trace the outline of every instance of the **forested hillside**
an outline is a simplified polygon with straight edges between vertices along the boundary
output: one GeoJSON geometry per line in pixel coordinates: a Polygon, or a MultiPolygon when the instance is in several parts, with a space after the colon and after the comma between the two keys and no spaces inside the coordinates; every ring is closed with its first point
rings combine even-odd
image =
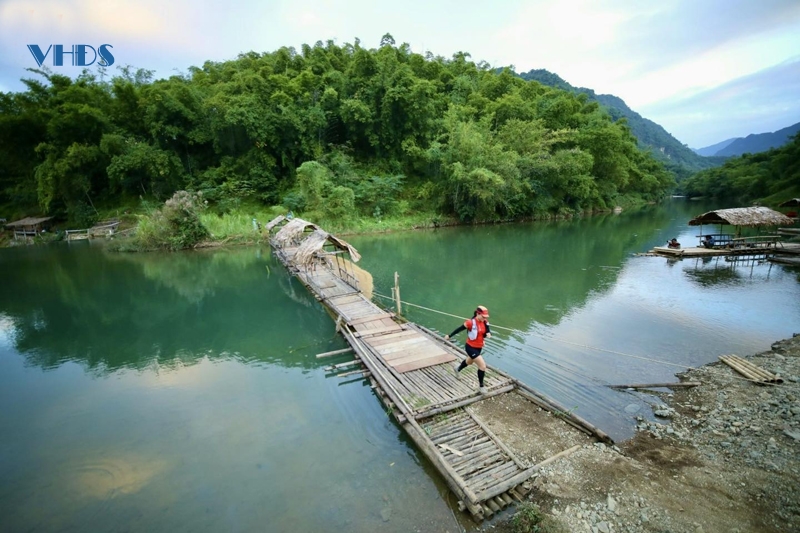
{"type": "Polygon", "coordinates": [[[586,94],[590,100],[598,102],[607,109],[614,120],[626,119],[628,125],[641,146],[650,150],[669,170],[673,171],[680,180],[700,170],[720,165],[724,162],[724,158],[707,158],[699,155],[676,139],[661,126],[650,120],[643,117],[628,107],[623,100],[616,96],[605,94],[597,94],[591,89],[574,87],[555,74],[543,69],[536,69],[519,75],[526,80],[534,80],[543,84],[579,94],[586,94]]]}
{"type": "Polygon", "coordinates": [[[800,134],[796,134],[790,143],[780,148],[754,154],[748,154],[728,160],[723,166],[703,171],[684,181],[681,185],[685,194],[689,196],[707,196],[734,202],[741,205],[748,205],[757,200],[770,206],[794,197],[800,197],[800,134]]]}
{"type": "Polygon", "coordinates": [[[29,214],[37,209],[84,225],[100,205],[118,205],[141,198],[163,200],[179,189],[199,191],[214,209],[230,210],[243,201],[283,206],[322,219],[399,215],[418,209],[467,221],[508,219],[541,214],[612,207],[623,195],[654,200],[674,188],[673,177],[648,152],[640,150],[624,122],[614,122],[600,106],[587,97],[525,81],[509,72],[495,73],[485,64],[474,64],[464,52],[447,59],[415,54],[386,34],[377,48],[330,42],[264,53],[249,52],[222,63],[208,62],[184,75],[153,81],[151,72],[126,68],[113,77],[87,72],[75,80],[51,72],[33,71],[25,92],[0,94],[0,205],[8,216],[29,214]]]}

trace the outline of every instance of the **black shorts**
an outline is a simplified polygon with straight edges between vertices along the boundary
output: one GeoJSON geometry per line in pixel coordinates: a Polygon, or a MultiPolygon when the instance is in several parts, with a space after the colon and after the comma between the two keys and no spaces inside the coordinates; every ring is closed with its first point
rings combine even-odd
{"type": "Polygon", "coordinates": [[[476,348],[466,344],[465,347],[466,354],[471,358],[474,359],[480,356],[481,354],[482,348],[476,348]]]}

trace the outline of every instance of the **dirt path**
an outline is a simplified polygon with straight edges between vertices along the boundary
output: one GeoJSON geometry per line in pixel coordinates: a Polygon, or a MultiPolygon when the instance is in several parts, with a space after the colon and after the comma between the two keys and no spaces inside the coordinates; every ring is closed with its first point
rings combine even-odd
{"type": "MultiPolygon", "coordinates": [[[[701,381],[702,386],[659,395],[663,401],[655,420],[631,419],[638,429],[635,438],[613,447],[599,444],[516,395],[504,395],[478,403],[473,408],[520,458],[532,464],[580,443],[578,451],[545,467],[534,481],[530,499],[570,532],[692,532],[759,533],[800,531],[800,336],[775,343],[770,351],[749,357],[750,362],[785,378],[782,385],[758,385],[748,381],[720,362],[681,374],[682,381],[701,381]]],[[[512,531],[510,523],[482,525],[483,530],[512,531]]]]}

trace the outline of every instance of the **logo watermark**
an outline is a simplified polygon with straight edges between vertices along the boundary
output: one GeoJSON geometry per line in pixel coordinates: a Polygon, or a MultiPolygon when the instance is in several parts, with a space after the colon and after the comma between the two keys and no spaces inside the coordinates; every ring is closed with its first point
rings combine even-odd
{"type": "Polygon", "coordinates": [[[71,66],[90,66],[96,62],[102,66],[112,66],[115,60],[113,55],[110,50],[113,46],[109,44],[102,44],[96,49],[90,45],[80,44],[66,47],[60,44],[51,44],[44,53],[38,44],[29,44],[27,46],[34,58],[38,66],[42,66],[52,51],[52,62],[53,66],[64,66],[64,55],[71,55],[71,66]],[[90,51],[92,55],[91,61],[86,62],[90,51]]]}

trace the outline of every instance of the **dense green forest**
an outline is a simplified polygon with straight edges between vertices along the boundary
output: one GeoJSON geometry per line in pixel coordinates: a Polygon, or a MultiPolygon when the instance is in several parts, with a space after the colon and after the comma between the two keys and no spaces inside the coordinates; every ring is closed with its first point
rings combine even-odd
{"type": "Polygon", "coordinates": [[[608,94],[597,94],[591,89],[573,86],[559,76],[544,69],[534,69],[520,75],[523,79],[537,81],[546,85],[579,94],[586,94],[591,101],[596,101],[606,108],[613,120],[626,119],[628,125],[641,146],[648,150],[671,171],[675,173],[678,182],[700,170],[716,167],[724,163],[726,157],[702,157],[679,141],[658,124],[640,115],[628,107],[621,98],[608,94]]]}
{"type": "Polygon", "coordinates": [[[705,170],[694,175],[681,184],[684,193],[689,196],[706,196],[725,200],[744,205],[757,201],[766,204],[776,204],[794,197],[800,197],[800,134],[796,134],[790,142],[780,148],[754,154],[745,154],[739,157],[729,159],[722,167],[705,170]]]}
{"type": "Polygon", "coordinates": [[[126,67],[113,77],[104,71],[86,72],[74,80],[50,71],[34,70],[25,92],[0,94],[0,210],[12,217],[46,212],[83,228],[105,207],[136,205],[142,200],[163,202],[179,189],[200,192],[210,207],[220,212],[235,210],[242,202],[281,206],[319,221],[395,216],[421,211],[468,222],[510,219],[609,208],[624,200],[656,200],[676,186],[673,175],[647,151],[640,150],[624,119],[614,122],[606,111],[587,97],[521,79],[508,70],[497,73],[488,64],[472,62],[468,53],[457,53],[450,59],[412,53],[407,44],[397,46],[388,33],[377,48],[367,49],[359,43],[339,45],[331,41],[265,53],[248,52],[229,62],[207,62],[184,75],[153,81],[151,71],[126,67]]]}

